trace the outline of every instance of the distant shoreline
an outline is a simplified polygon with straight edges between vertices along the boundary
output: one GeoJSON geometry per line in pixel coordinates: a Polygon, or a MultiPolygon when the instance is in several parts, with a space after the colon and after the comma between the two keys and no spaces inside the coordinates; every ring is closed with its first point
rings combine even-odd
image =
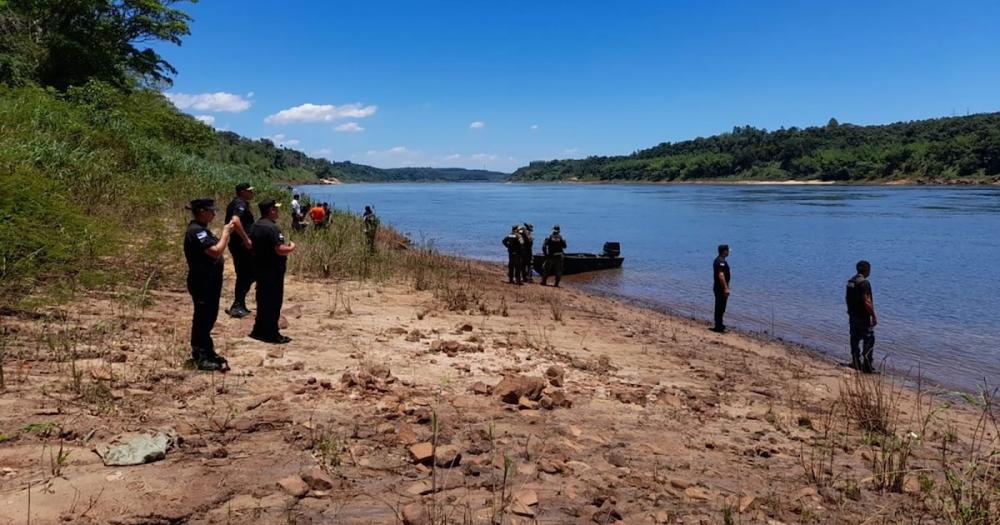
{"type": "Polygon", "coordinates": [[[806,180],[724,180],[684,181],[613,181],[591,180],[563,180],[543,181],[539,180],[521,181],[510,180],[506,181],[451,181],[435,180],[413,181],[342,181],[335,179],[318,179],[307,181],[278,181],[276,185],[313,185],[317,186],[349,184],[475,184],[479,183],[494,184],[564,184],[587,185],[637,185],[718,186],[818,186],[871,187],[919,187],[923,188],[940,187],[954,188],[958,187],[981,188],[991,188],[1000,187],[1000,181],[971,181],[963,180],[941,181],[929,181],[906,179],[883,182],[850,182],[806,180]]]}

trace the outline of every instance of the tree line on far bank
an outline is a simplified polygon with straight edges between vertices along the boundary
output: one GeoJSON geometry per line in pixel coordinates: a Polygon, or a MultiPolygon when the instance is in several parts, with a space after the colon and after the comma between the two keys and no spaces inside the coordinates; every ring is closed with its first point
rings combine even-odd
{"type": "Polygon", "coordinates": [[[919,182],[1000,182],[1000,112],[966,116],[868,126],[841,124],[832,119],[823,127],[792,128],[769,131],[748,126],[734,128],[732,132],[675,143],[666,143],[625,156],[594,156],[577,160],[537,161],[515,171],[511,180],[530,181],[690,181],[763,180],[774,181],[795,180],[874,183],[904,180],[919,182]]]}

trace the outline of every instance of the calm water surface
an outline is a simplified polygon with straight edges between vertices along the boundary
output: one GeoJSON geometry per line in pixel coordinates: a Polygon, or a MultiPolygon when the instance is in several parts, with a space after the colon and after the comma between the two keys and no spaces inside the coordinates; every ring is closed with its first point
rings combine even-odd
{"type": "Polygon", "coordinates": [[[315,199],[332,202],[337,208],[360,211],[365,204],[374,204],[381,219],[421,243],[431,243],[443,252],[494,261],[506,260],[500,240],[514,223],[532,222],[536,229],[536,251],[552,224],[560,224],[571,251],[599,251],[604,241],[620,241],[625,262],[622,269],[567,278],[573,285],[621,296],[671,312],[710,320],[712,314],[711,265],[717,244],[730,243],[733,278],[727,325],[748,330],[765,331],[849,361],[844,286],[859,258],[873,262],[871,279],[880,323],[877,328],[876,358],[888,356],[888,365],[899,370],[915,372],[950,387],[974,390],[986,379],[992,387],[1000,384],[1000,282],[992,265],[1000,258],[1000,189],[896,188],[869,187],[472,184],[354,184],[301,188],[315,199]]]}

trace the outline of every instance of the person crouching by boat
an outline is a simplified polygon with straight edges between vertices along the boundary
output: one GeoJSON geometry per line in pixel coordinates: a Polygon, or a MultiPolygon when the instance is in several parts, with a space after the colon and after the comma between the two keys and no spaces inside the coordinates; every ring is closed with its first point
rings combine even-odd
{"type": "Polygon", "coordinates": [[[561,235],[559,225],[555,225],[552,230],[551,234],[544,240],[542,249],[545,260],[543,264],[542,280],[541,285],[547,286],[548,275],[555,274],[555,287],[559,287],[563,270],[563,266],[564,252],[567,246],[565,239],[561,235]]]}
{"type": "Polygon", "coordinates": [[[184,252],[188,266],[187,287],[194,304],[190,343],[192,351],[192,361],[199,370],[226,372],[229,368],[226,359],[216,353],[211,333],[218,316],[223,280],[223,253],[229,241],[234,226],[231,222],[224,226],[220,237],[216,237],[208,228],[218,211],[212,198],[193,199],[186,208],[191,210],[193,217],[188,226],[184,240],[184,252]]]}
{"type": "Polygon", "coordinates": [[[532,274],[533,274],[532,266],[533,246],[533,225],[526,223],[521,227],[519,232],[522,238],[522,253],[521,257],[522,271],[522,276],[523,282],[533,282],[532,274]]]}
{"type": "Polygon", "coordinates": [[[515,224],[512,227],[511,232],[502,239],[502,244],[507,248],[508,254],[508,284],[514,284],[521,285],[523,281],[523,265],[521,261],[523,250],[523,239],[519,232],[519,226],[515,224]]]}

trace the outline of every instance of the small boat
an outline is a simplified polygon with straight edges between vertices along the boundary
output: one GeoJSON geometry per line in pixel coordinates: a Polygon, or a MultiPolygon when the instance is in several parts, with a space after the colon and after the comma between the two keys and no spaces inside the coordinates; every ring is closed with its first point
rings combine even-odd
{"type": "MultiPolygon", "coordinates": [[[[564,253],[563,270],[563,275],[567,275],[621,267],[624,260],[620,255],[620,242],[605,242],[602,253],[564,253]]],[[[532,265],[537,274],[542,274],[545,256],[541,254],[533,254],[532,265]]]]}

